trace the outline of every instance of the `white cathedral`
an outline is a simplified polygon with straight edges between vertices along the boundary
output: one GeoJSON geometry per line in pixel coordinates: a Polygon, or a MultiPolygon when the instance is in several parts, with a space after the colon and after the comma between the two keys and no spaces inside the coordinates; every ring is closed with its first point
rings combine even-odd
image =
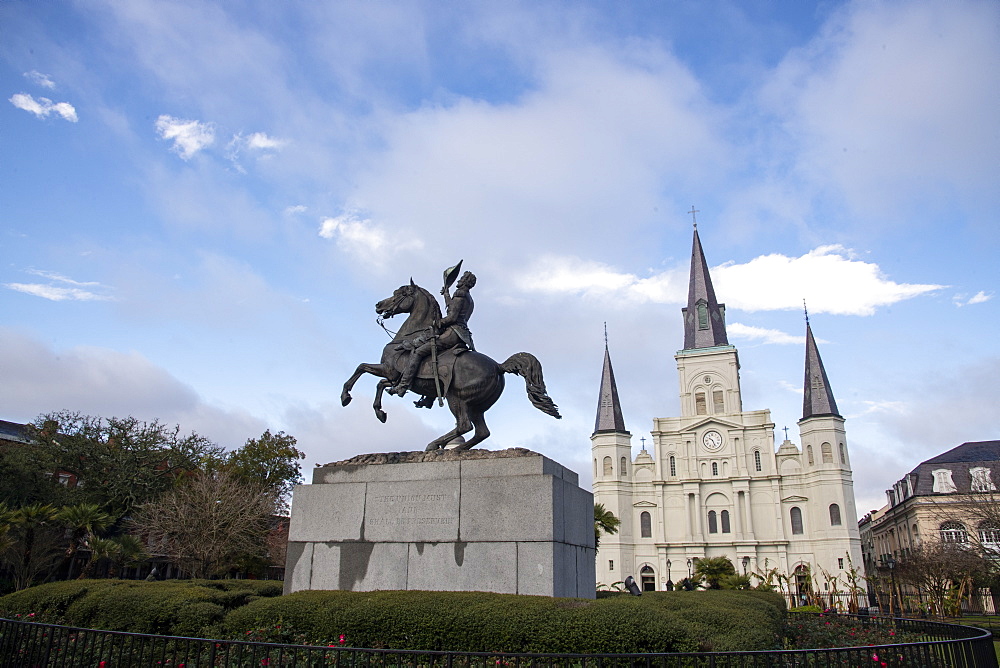
{"type": "Polygon", "coordinates": [[[622,521],[617,534],[601,536],[596,569],[598,583],[611,584],[632,575],[644,591],[662,590],[690,575],[698,558],[727,556],[740,574],[764,573],[773,568],[793,578],[792,588],[800,593],[809,587],[807,573],[841,576],[850,568],[863,568],[844,418],[840,416],[811,329],[807,321],[803,415],[798,423],[802,450],[786,438],[776,452],[770,410],[745,411],[741,398],[738,351],[727,340],[724,305],[717,301],[698,233],[695,227],[687,308],[683,308],[684,348],[676,353],[680,392],[680,417],[653,418],[652,453],[644,449],[632,460],[631,435],[625,427],[609,353],[606,347],[595,431],[591,437],[594,466],[594,499],[622,521]]]}

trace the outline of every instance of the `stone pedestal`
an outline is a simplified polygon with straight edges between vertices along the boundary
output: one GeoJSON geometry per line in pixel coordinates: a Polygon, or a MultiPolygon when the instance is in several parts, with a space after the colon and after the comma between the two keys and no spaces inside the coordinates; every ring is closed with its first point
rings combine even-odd
{"type": "Polygon", "coordinates": [[[314,469],[313,484],[298,486],[294,491],[290,524],[285,593],[306,589],[366,591],[391,590],[483,591],[583,598],[595,597],[595,556],[592,494],[578,487],[578,475],[538,453],[519,449],[496,452],[483,451],[368,455],[314,469]]]}

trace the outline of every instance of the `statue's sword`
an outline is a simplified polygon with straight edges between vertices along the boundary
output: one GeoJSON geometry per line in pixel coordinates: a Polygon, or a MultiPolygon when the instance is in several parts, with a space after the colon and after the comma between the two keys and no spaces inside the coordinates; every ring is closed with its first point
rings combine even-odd
{"type": "Polygon", "coordinates": [[[438,367],[437,346],[437,338],[436,336],[432,338],[431,345],[432,363],[436,394],[439,406],[443,406],[442,389],[438,367]]]}

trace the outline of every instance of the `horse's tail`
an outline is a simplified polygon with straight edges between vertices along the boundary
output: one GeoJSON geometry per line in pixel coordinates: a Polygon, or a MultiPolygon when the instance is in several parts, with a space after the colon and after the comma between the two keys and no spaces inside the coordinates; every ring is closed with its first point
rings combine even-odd
{"type": "Polygon", "coordinates": [[[511,356],[499,366],[504,373],[514,373],[524,377],[526,384],[526,390],[531,404],[541,411],[558,419],[561,418],[558,408],[547,394],[540,363],[532,354],[525,352],[519,352],[511,356]]]}

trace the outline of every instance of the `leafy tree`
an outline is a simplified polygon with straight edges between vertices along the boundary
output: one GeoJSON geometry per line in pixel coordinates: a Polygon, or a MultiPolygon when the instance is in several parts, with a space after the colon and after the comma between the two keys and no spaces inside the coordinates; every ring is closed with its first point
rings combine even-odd
{"type": "Polygon", "coordinates": [[[271,519],[276,509],[276,499],[273,491],[241,479],[225,470],[194,475],[156,500],[144,504],[137,509],[131,524],[134,533],[147,536],[164,550],[175,564],[195,577],[209,577],[223,573],[249,555],[261,554],[266,548],[265,537],[270,528],[271,519]]]}
{"type": "Polygon", "coordinates": [[[244,445],[226,456],[223,468],[239,480],[259,486],[274,493],[282,509],[294,486],[302,481],[300,460],[305,458],[305,454],[295,447],[297,442],[295,438],[280,431],[273,435],[268,429],[258,438],[248,439],[244,445]]]}
{"type": "Polygon", "coordinates": [[[0,445],[0,500],[14,508],[38,502],[62,505],[65,499],[66,491],[64,487],[56,482],[54,476],[57,466],[50,453],[39,442],[30,442],[0,445]]]}
{"type": "Polygon", "coordinates": [[[179,426],[168,427],[156,421],[147,423],[134,418],[106,418],[86,416],[70,412],[61,412],[40,416],[29,428],[29,433],[55,468],[75,475],[81,484],[69,491],[74,502],[97,504],[115,517],[126,515],[136,506],[155,498],[172,487],[181,476],[199,469],[222,456],[222,448],[197,434],[181,435],[179,426]]]}
{"type": "Polygon", "coordinates": [[[694,573],[696,581],[702,581],[706,583],[709,589],[720,589],[723,578],[736,575],[736,569],[728,557],[723,556],[719,557],[709,557],[698,559],[695,566],[694,573]]]}
{"type": "Polygon", "coordinates": [[[613,513],[605,508],[603,504],[595,503],[594,510],[595,548],[599,548],[600,537],[602,533],[610,534],[617,534],[620,521],[613,513]]]}

